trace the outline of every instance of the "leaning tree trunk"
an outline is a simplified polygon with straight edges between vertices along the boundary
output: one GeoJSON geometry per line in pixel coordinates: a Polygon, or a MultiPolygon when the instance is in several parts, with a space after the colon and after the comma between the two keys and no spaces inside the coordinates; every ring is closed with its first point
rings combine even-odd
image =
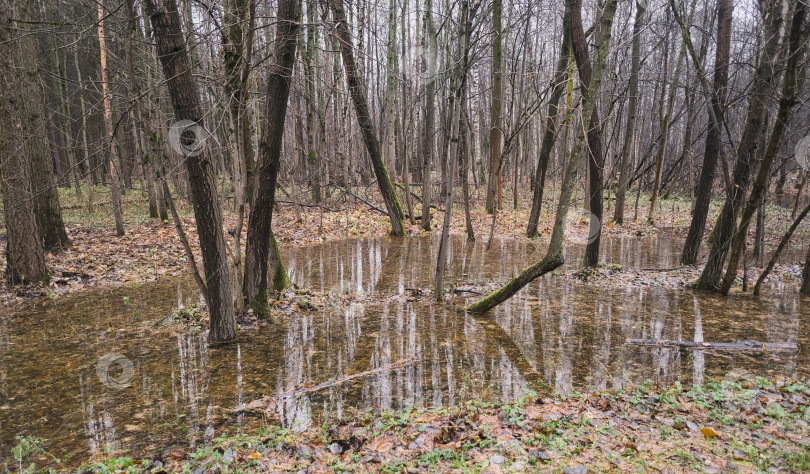
{"type": "MultiPolygon", "coordinates": [[[[573,151],[565,171],[552,234],[547,252],[543,259],[526,269],[505,285],[484,298],[466,307],[467,312],[485,312],[510,298],[533,280],[556,269],[564,263],[562,248],[566,221],[578,169],[584,153],[585,137],[577,133],[573,151]]],[[[609,46],[613,21],[618,0],[607,0],[600,23],[596,45],[597,50],[594,58],[591,81],[584,93],[582,104],[583,117],[589,117],[588,130],[592,127],[593,110],[595,109],[609,46]]],[[[580,11],[582,0],[568,0],[571,10],[571,27],[572,41],[577,41],[577,36],[584,40],[580,11]]]]}
{"type": "MultiPolygon", "coordinates": [[[[681,257],[681,263],[687,265],[693,265],[697,263],[698,254],[705,229],[712,192],[716,167],[722,145],[720,127],[724,114],[728,81],[732,12],[733,14],[733,0],[717,0],[717,35],[713,91],[709,108],[710,119],[704,154],[704,159],[698,184],[695,193],[695,204],[692,214],[692,219],[681,257]]],[[[685,40],[691,46],[691,39],[687,27],[681,24],[685,40]]],[[[693,54],[693,60],[696,64],[698,74],[702,73],[702,67],[693,54]]],[[[674,0],[669,3],[675,8],[674,0]]]]}
{"type": "Polygon", "coordinates": [[[404,215],[384,163],[381,156],[379,142],[370,113],[368,103],[366,98],[367,92],[363,78],[359,74],[355,60],[351,37],[343,5],[343,0],[331,0],[335,23],[336,32],[341,44],[341,50],[346,78],[358,121],[372,165],[386,208],[392,227],[391,234],[397,236],[404,236],[405,232],[402,222],[404,215]]]}
{"type": "Polygon", "coordinates": [[[791,117],[796,104],[800,86],[799,78],[803,77],[804,69],[799,67],[803,62],[807,49],[806,45],[807,39],[806,35],[802,33],[804,27],[806,10],[804,3],[797,1],[790,30],[788,59],[785,71],[782,94],[776,120],[763,156],[761,164],[750,195],[742,214],[738,228],[733,240],[731,253],[726,273],[723,278],[720,290],[727,295],[736,277],[739,261],[743,253],[743,244],[747,236],[748,229],[755,212],[759,209],[769,181],[772,166],[781,143],[783,134],[791,117]]]}
{"type": "MultiPolygon", "coordinates": [[[[210,329],[209,338],[210,342],[223,342],[235,339],[237,334],[232,291],[222,221],[222,216],[212,160],[205,146],[189,150],[184,159],[189,178],[189,184],[203,261],[207,292],[207,300],[210,316],[210,329]]],[[[203,128],[203,114],[200,106],[198,90],[194,81],[181,27],[180,18],[175,0],[145,0],[149,11],[156,45],[176,119],[191,121],[203,128]]],[[[187,134],[195,130],[189,126],[182,135],[185,139],[187,134]]],[[[205,137],[194,137],[201,140],[205,137]]]]}
{"type": "Polygon", "coordinates": [[[262,131],[257,177],[248,223],[245,257],[245,276],[243,285],[243,295],[256,312],[266,313],[268,281],[267,282],[268,264],[271,256],[274,264],[273,285],[275,291],[283,290],[290,283],[279,257],[278,247],[272,232],[273,208],[280,164],[280,159],[287,106],[297,47],[297,36],[301,16],[300,3],[296,0],[283,0],[279,5],[279,21],[276,33],[276,42],[275,61],[268,73],[265,108],[265,124],[262,131]]]}
{"type": "MultiPolygon", "coordinates": [[[[16,58],[14,41],[34,41],[34,37],[12,38],[11,20],[26,20],[21,13],[25,11],[28,2],[24,0],[0,0],[0,50],[0,178],[2,182],[3,200],[7,244],[6,253],[6,278],[9,284],[36,282],[44,280],[48,277],[43,248],[35,217],[30,170],[25,148],[24,131],[17,125],[23,122],[27,100],[34,100],[22,93],[26,82],[33,78],[26,77],[16,58]]],[[[33,62],[35,56],[25,59],[33,62]]]]}
{"type": "Polygon", "coordinates": [[[774,2],[763,12],[766,29],[765,43],[760,56],[760,61],[754,76],[744,130],[737,149],[737,158],[733,173],[733,185],[718,219],[718,226],[713,231],[714,239],[708,260],[694,287],[703,290],[715,289],[721,278],[724,265],[736,227],[736,221],[749,186],[751,171],[757,151],[758,139],[764,125],[765,116],[773,91],[778,83],[777,65],[782,42],[780,32],[784,21],[781,2],[774,2]]]}
{"type": "Polygon", "coordinates": [[[616,203],[614,211],[614,220],[619,226],[623,224],[626,194],[629,183],[631,156],[635,134],[635,127],[638,105],[638,86],[639,78],[641,37],[645,26],[647,1],[637,1],[633,35],[633,39],[631,59],[631,70],[629,82],[629,97],[624,142],[621,155],[619,181],[616,193],[616,203]]]}
{"type": "Polygon", "coordinates": [[[559,101],[565,89],[567,81],[568,65],[570,57],[570,10],[566,7],[565,16],[563,22],[563,39],[554,78],[551,84],[552,93],[549,101],[546,121],[544,126],[543,133],[535,176],[532,205],[527,228],[527,236],[531,238],[537,235],[538,222],[541,213],[546,174],[552,149],[556,141],[558,126],[559,101]]]}

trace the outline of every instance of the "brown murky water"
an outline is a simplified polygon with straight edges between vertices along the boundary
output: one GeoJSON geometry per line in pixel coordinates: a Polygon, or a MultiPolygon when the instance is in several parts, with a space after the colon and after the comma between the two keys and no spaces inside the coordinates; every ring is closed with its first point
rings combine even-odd
{"type": "MultiPolygon", "coordinates": [[[[795,287],[771,288],[766,298],[722,297],[649,287],[606,289],[549,275],[535,282],[487,316],[473,317],[456,310],[465,300],[456,296],[454,305],[436,305],[427,298],[412,300],[409,289],[431,287],[437,242],[428,238],[349,240],[290,250],[285,257],[292,280],[300,287],[329,293],[335,301],[346,292],[380,304],[335,305],[334,310],[306,312],[282,319],[278,324],[242,333],[239,345],[208,349],[203,335],[191,333],[169,336],[149,329],[181,302],[187,306],[198,300],[192,281],[178,280],[138,287],[90,291],[18,307],[0,316],[0,465],[15,470],[11,454],[17,434],[47,439],[44,448],[70,466],[100,452],[137,453],[165,446],[194,446],[225,431],[272,422],[254,416],[229,414],[230,408],[266,395],[277,397],[299,388],[366,371],[373,373],[311,394],[280,398],[276,411],[282,425],[299,430],[358,410],[453,405],[471,398],[509,400],[523,395],[528,388],[561,391],[613,388],[646,380],[690,383],[744,369],[763,374],[810,375],[807,354],[760,354],[703,352],[624,345],[627,338],[733,341],[746,338],[772,342],[798,342],[801,349],[808,346],[810,299],[799,297],[795,287]],[[121,353],[133,363],[131,386],[117,390],[102,383],[96,372],[97,361],[107,353],[121,353]]],[[[454,238],[448,255],[449,281],[460,285],[509,279],[542,254],[532,244],[500,239],[488,253],[481,243],[466,244],[462,238],[454,238]]],[[[603,239],[603,260],[629,268],[676,267],[680,248],[667,236],[603,239]]],[[[579,265],[583,248],[571,245],[566,251],[570,269],[579,265]]],[[[40,467],[49,460],[37,457],[40,467]]]]}

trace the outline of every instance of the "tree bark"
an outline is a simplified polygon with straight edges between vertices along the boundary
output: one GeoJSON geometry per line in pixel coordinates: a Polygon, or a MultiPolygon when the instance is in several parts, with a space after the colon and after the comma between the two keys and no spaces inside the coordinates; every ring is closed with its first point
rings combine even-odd
{"type": "MultiPolygon", "coordinates": [[[[685,265],[693,265],[697,263],[698,254],[705,229],[709,206],[711,200],[715,171],[722,144],[720,126],[725,111],[726,93],[728,82],[729,61],[733,0],[717,0],[717,37],[713,91],[711,96],[709,130],[706,141],[703,164],[698,184],[695,193],[696,200],[692,215],[692,219],[681,257],[681,263],[685,265]]],[[[684,40],[692,43],[686,28],[684,34],[684,40]]],[[[674,6],[674,0],[670,4],[674,6]]]]}
{"type": "Polygon", "coordinates": [[[460,42],[457,47],[456,60],[457,65],[452,74],[450,105],[452,112],[450,135],[449,139],[450,143],[448,157],[448,182],[443,226],[438,253],[435,277],[435,292],[436,300],[440,302],[444,301],[444,293],[443,280],[453,203],[454,193],[454,184],[457,173],[458,154],[460,153],[459,133],[462,120],[462,110],[466,84],[472,17],[469,10],[469,2],[463,0],[460,7],[459,34],[460,42]]]}
{"type": "MultiPolygon", "coordinates": [[[[555,219],[555,223],[547,252],[544,258],[528,268],[505,285],[484,298],[466,307],[465,310],[471,312],[485,312],[510,298],[534,279],[556,269],[564,263],[562,248],[566,221],[578,169],[584,153],[585,138],[582,133],[577,133],[573,151],[566,168],[555,219]]],[[[611,35],[612,26],[618,0],[607,0],[601,17],[596,44],[597,50],[594,59],[590,84],[583,92],[582,107],[583,117],[589,117],[585,130],[592,128],[593,113],[601,85],[604,66],[606,61],[611,35]]],[[[576,12],[581,12],[581,0],[568,0],[571,13],[571,25],[572,43],[576,42],[576,35],[584,37],[581,22],[575,22],[576,12]]]]}
{"type": "MultiPolygon", "coordinates": [[[[587,130],[587,170],[589,175],[588,201],[591,215],[589,229],[599,228],[596,235],[590,235],[588,241],[584,258],[584,266],[589,267],[595,267],[598,263],[603,213],[603,201],[602,190],[604,159],[602,151],[601,126],[597,105],[593,104],[587,130]]],[[[583,92],[589,88],[593,73],[581,20],[581,7],[571,8],[571,46],[575,59],[583,92]]],[[[598,95],[594,97],[594,101],[598,100],[598,95]]]]}
{"type": "Polygon", "coordinates": [[[797,102],[800,80],[804,75],[804,68],[798,67],[804,62],[807,46],[807,32],[804,27],[806,11],[804,2],[797,2],[795,8],[790,29],[788,59],[785,70],[782,94],[776,120],[767,145],[750,195],[741,216],[739,225],[732,242],[732,249],[727,269],[721,284],[720,291],[724,294],[728,293],[736,277],[739,261],[743,252],[743,244],[747,235],[748,228],[755,213],[760,206],[770,179],[771,169],[782,141],[782,138],[797,102]]]}
{"type": "MultiPolygon", "coordinates": [[[[26,6],[29,2],[22,0],[0,0],[0,68],[0,139],[0,178],[2,178],[3,202],[7,238],[6,259],[6,278],[9,284],[34,283],[48,278],[43,249],[35,216],[30,171],[22,125],[25,121],[27,102],[34,99],[23,94],[27,82],[33,79],[26,75],[15,51],[15,41],[30,41],[35,38],[14,38],[12,20],[26,20],[26,6]]],[[[26,61],[33,61],[35,57],[27,57],[26,61]]]]}
{"type": "Polygon", "coordinates": [[[502,180],[501,175],[503,162],[502,149],[503,125],[502,121],[504,88],[503,83],[503,39],[502,16],[502,0],[493,0],[492,5],[493,13],[493,34],[492,97],[490,113],[490,124],[489,143],[490,147],[489,164],[489,178],[487,184],[486,209],[487,213],[494,213],[496,207],[501,208],[501,192],[502,180]]]}
{"type": "MultiPolygon", "coordinates": [[[[210,321],[209,340],[214,343],[234,340],[237,336],[232,290],[227,259],[219,196],[216,187],[214,168],[208,151],[204,146],[197,155],[192,153],[184,157],[189,183],[205,273],[210,321]]],[[[198,91],[194,81],[181,27],[180,18],[175,0],[145,0],[149,12],[157,50],[175,114],[176,120],[191,120],[203,128],[203,118],[198,91]]]]}
{"type": "Polygon", "coordinates": [[[267,94],[265,105],[265,124],[262,131],[256,186],[249,216],[245,258],[245,272],[243,294],[247,302],[262,316],[267,316],[268,265],[271,258],[276,267],[273,276],[273,288],[277,293],[290,284],[279,256],[278,247],[272,232],[272,221],[286,113],[297,47],[297,35],[300,28],[301,6],[297,0],[283,0],[279,5],[278,15],[279,21],[276,33],[275,60],[268,74],[266,90],[267,94]]]}
{"type": "Polygon", "coordinates": [[[633,40],[631,58],[631,70],[629,82],[629,93],[627,115],[623,145],[620,162],[620,173],[618,186],[616,194],[616,205],[614,211],[614,220],[618,225],[623,225],[626,196],[629,185],[629,171],[635,135],[635,125],[638,107],[638,88],[640,64],[641,37],[646,24],[645,14],[647,7],[647,1],[636,1],[636,12],[633,33],[633,40]]]}
{"type": "Polygon", "coordinates": [[[381,156],[379,142],[370,113],[366,96],[367,92],[365,84],[357,69],[355,61],[351,37],[347,22],[342,0],[330,0],[334,15],[335,27],[340,42],[345,74],[357,118],[379,187],[388,213],[392,228],[391,234],[397,236],[404,236],[405,234],[402,222],[404,216],[395,191],[384,163],[381,156]]]}
{"type": "Polygon", "coordinates": [[[115,140],[115,132],[112,121],[112,110],[107,67],[107,50],[105,37],[104,20],[105,14],[103,0],[99,0],[97,8],[98,14],[98,34],[100,50],[101,76],[104,111],[104,121],[108,139],[107,152],[109,157],[108,164],[110,174],[111,198],[117,236],[123,236],[125,232],[121,204],[121,192],[119,172],[120,168],[120,161],[118,155],[118,149],[115,140]]]}
{"type": "Polygon", "coordinates": [[[433,5],[431,0],[426,0],[424,17],[428,48],[427,70],[425,98],[425,127],[423,139],[424,156],[422,182],[422,216],[421,225],[426,232],[431,230],[430,206],[431,202],[431,181],[432,159],[435,148],[434,132],[435,98],[436,80],[438,60],[437,33],[432,11],[433,5]]]}
{"type": "Polygon", "coordinates": [[[544,126],[537,166],[535,174],[532,205],[527,228],[527,237],[531,238],[537,235],[538,222],[542,209],[542,202],[544,193],[546,174],[548,167],[550,155],[556,141],[558,130],[557,124],[559,119],[559,101],[565,89],[567,82],[568,65],[570,58],[570,12],[566,1],[566,8],[563,23],[563,38],[554,78],[549,86],[552,90],[548,105],[547,117],[544,126]]]}
{"type": "Polygon", "coordinates": [[[777,64],[779,60],[781,45],[781,31],[784,21],[781,1],[763,2],[769,6],[763,10],[763,21],[766,26],[765,35],[765,44],[762,50],[759,63],[754,76],[744,130],[737,149],[737,158],[733,173],[733,183],[731,194],[727,198],[720,215],[717,228],[713,230],[714,239],[707,263],[694,286],[696,289],[711,290],[716,288],[721,278],[724,265],[736,227],[736,221],[749,186],[751,172],[757,152],[758,138],[763,126],[767,108],[777,83],[777,64]]]}

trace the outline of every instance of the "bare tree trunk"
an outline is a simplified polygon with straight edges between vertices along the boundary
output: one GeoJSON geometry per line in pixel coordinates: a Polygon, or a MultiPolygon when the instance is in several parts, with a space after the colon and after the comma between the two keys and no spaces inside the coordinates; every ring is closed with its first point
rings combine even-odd
{"type": "MultiPolygon", "coordinates": [[[[24,38],[15,38],[10,27],[13,20],[24,21],[28,19],[26,6],[29,2],[22,0],[0,0],[0,55],[0,148],[0,176],[2,180],[3,202],[7,240],[6,257],[6,278],[9,284],[32,283],[46,280],[49,275],[45,263],[44,252],[35,217],[30,171],[23,132],[18,124],[24,121],[26,101],[36,99],[23,95],[26,83],[33,78],[27,77],[15,51],[15,41],[33,41],[34,37],[24,38]]],[[[36,60],[34,55],[24,59],[30,61],[36,60]]]]}
{"type": "Polygon", "coordinates": [[[86,104],[84,94],[84,86],[79,61],[79,49],[77,45],[74,51],[74,64],[77,76],[77,81],[79,88],[79,96],[81,119],[81,147],[83,155],[82,160],[84,167],[85,178],[88,189],[88,195],[87,200],[88,206],[88,210],[92,212],[94,194],[94,183],[92,178],[93,172],[90,158],[87,134],[87,117],[86,104]]]}
{"type": "Polygon", "coordinates": [[[727,294],[736,277],[738,265],[743,251],[743,245],[751,221],[756,211],[760,207],[770,179],[771,168],[782,141],[782,137],[793,114],[794,108],[797,102],[800,80],[804,75],[804,67],[800,68],[806,54],[807,33],[803,34],[806,12],[804,3],[797,1],[790,30],[788,59],[785,71],[782,94],[776,120],[761,162],[752,190],[742,214],[738,228],[732,242],[732,249],[727,269],[720,288],[722,294],[727,294]]]}
{"type": "Polygon", "coordinates": [[[436,81],[438,61],[437,32],[433,17],[432,0],[426,0],[424,17],[428,46],[427,70],[425,100],[425,127],[423,139],[424,155],[422,183],[422,228],[427,231],[431,231],[431,214],[430,210],[431,198],[431,186],[432,160],[435,144],[434,134],[435,98],[436,81]]]}
{"type": "Polygon", "coordinates": [[[626,196],[629,185],[629,175],[633,145],[635,137],[635,127],[638,105],[638,84],[640,65],[640,56],[641,38],[646,22],[645,14],[647,7],[647,1],[637,1],[633,35],[633,41],[631,57],[631,70],[629,82],[629,99],[623,146],[620,161],[620,174],[616,198],[616,206],[614,212],[614,221],[618,224],[623,225],[626,196]]]}
{"type": "Polygon", "coordinates": [[[444,219],[438,253],[435,277],[435,292],[436,300],[440,302],[444,301],[444,293],[443,280],[453,202],[453,190],[457,172],[458,155],[460,151],[459,142],[459,132],[461,124],[462,109],[465,93],[469,48],[472,22],[469,8],[469,4],[466,0],[462,0],[460,8],[459,33],[460,42],[457,46],[456,61],[457,65],[452,74],[450,104],[452,115],[449,142],[447,192],[444,219]]]}
{"type": "Polygon", "coordinates": [[[265,122],[261,141],[256,186],[249,216],[246,246],[245,271],[243,294],[247,302],[262,316],[267,316],[268,265],[271,259],[275,267],[272,282],[274,291],[278,292],[289,286],[289,280],[279,258],[278,247],[272,232],[272,221],[286,113],[297,47],[297,37],[301,15],[300,4],[297,0],[283,0],[279,5],[279,22],[276,33],[275,61],[268,73],[265,108],[265,122]]]}
{"type": "MultiPolygon", "coordinates": [[[[202,255],[207,291],[207,300],[210,316],[209,340],[214,343],[237,339],[237,331],[233,303],[233,297],[222,222],[222,215],[213,166],[208,150],[204,147],[195,149],[184,158],[187,171],[202,255]]],[[[203,128],[203,118],[198,91],[194,81],[181,27],[179,14],[175,0],[146,0],[158,53],[177,121],[190,120],[203,128]]],[[[181,136],[186,139],[193,129],[188,127],[181,136]]]]}
{"type": "MultiPolygon", "coordinates": [[[[661,189],[661,184],[664,159],[669,141],[670,130],[673,122],[672,117],[673,110],[679,86],[680,77],[682,66],[686,53],[686,44],[682,39],[673,77],[668,94],[665,114],[661,120],[661,128],[659,146],[656,157],[654,183],[650,199],[650,206],[648,216],[648,222],[654,225],[655,208],[661,189]]],[[[691,24],[695,8],[696,0],[693,0],[689,15],[689,21],[691,24]]],[[[668,57],[668,49],[665,53],[665,68],[663,76],[666,77],[667,73],[668,57]]]]}
{"type": "Polygon", "coordinates": [[[781,31],[784,21],[781,2],[773,2],[763,11],[765,30],[765,43],[754,76],[744,130],[737,149],[737,158],[733,173],[733,186],[718,219],[718,226],[713,232],[714,240],[707,263],[695,284],[695,288],[704,290],[715,289],[721,279],[724,265],[736,227],[736,221],[749,186],[751,172],[756,154],[757,144],[772,93],[778,82],[777,67],[779,60],[781,45],[781,31]]]}
{"type": "MultiPolygon", "coordinates": [[[[753,291],[754,295],[759,295],[761,284],[770,273],[779,257],[789,241],[792,235],[810,210],[810,204],[808,204],[800,214],[795,218],[793,223],[784,235],[767,265],[760,275],[756,283],[753,291]]],[[[807,264],[803,272],[803,277],[807,271],[807,264]]]]}
{"type": "Polygon", "coordinates": [[[537,235],[538,223],[542,208],[542,202],[544,193],[546,174],[549,162],[550,155],[556,140],[558,129],[557,125],[560,108],[558,107],[559,101],[566,87],[567,82],[568,65],[570,58],[570,12],[566,1],[566,8],[563,23],[563,38],[554,78],[551,85],[552,93],[549,101],[546,121],[544,127],[539,156],[535,175],[532,206],[527,229],[527,236],[531,238],[537,235]]]}
{"type": "MultiPolygon", "coordinates": [[[[579,165],[585,152],[584,147],[586,140],[582,133],[577,133],[573,152],[565,171],[552,234],[548,249],[544,258],[526,269],[505,285],[484,298],[466,307],[465,310],[471,312],[485,312],[510,298],[533,280],[556,269],[564,263],[562,248],[567,215],[579,165]]],[[[603,71],[607,56],[610,41],[612,26],[618,0],[607,0],[602,15],[596,43],[597,50],[593,62],[593,69],[590,84],[584,92],[582,105],[583,121],[591,122],[602,80],[603,71]]],[[[567,0],[572,13],[571,18],[572,43],[585,40],[581,21],[581,0],[567,0]]],[[[585,130],[589,129],[594,125],[587,122],[585,130]]]]}
{"type": "Polygon", "coordinates": [[[492,98],[490,114],[490,135],[489,175],[485,208],[488,213],[495,213],[494,209],[501,206],[502,169],[503,163],[502,148],[503,126],[502,122],[504,89],[503,80],[503,51],[502,0],[492,0],[493,34],[492,98]]]}
{"type": "MultiPolygon", "coordinates": [[[[713,91],[709,107],[710,121],[705,148],[703,165],[697,188],[695,192],[696,200],[692,215],[692,219],[681,257],[681,263],[687,265],[696,265],[699,251],[705,228],[711,198],[716,166],[722,148],[720,127],[725,109],[726,95],[728,80],[732,14],[733,10],[733,0],[717,0],[717,35],[713,91]]],[[[692,44],[688,29],[682,25],[684,40],[692,44]]],[[[702,73],[699,62],[695,66],[698,74],[702,73]]],[[[670,0],[670,5],[675,8],[674,0],[670,0]]],[[[697,59],[693,55],[693,62],[697,59]]]]}
{"type": "Polygon", "coordinates": [[[111,185],[111,196],[117,236],[123,236],[125,232],[123,224],[123,220],[121,204],[121,193],[119,173],[120,167],[112,120],[112,111],[109,87],[107,65],[107,53],[104,26],[104,18],[106,14],[104,10],[103,0],[99,0],[97,9],[98,13],[98,33],[100,49],[101,75],[102,89],[104,108],[104,116],[106,131],[108,139],[108,145],[107,150],[109,154],[109,159],[108,164],[110,173],[111,185]]]}
{"type": "MultiPolygon", "coordinates": [[[[595,234],[589,236],[584,259],[584,266],[589,267],[594,267],[598,264],[603,212],[603,198],[602,194],[603,184],[602,169],[604,165],[604,159],[602,151],[601,124],[598,111],[598,107],[594,105],[591,111],[592,115],[589,120],[587,130],[587,160],[588,184],[588,196],[586,201],[589,205],[591,215],[589,229],[599,229],[595,234]]],[[[584,33],[582,29],[581,8],[571,9],[572,38],[571,45],[579,73],[580,82],[585,90],[589,88],[592,76],[592,68],[584,33]]],[[[598,99],[598,94],[594,99],[598,99]]],[[[582,118],[584,123],[586,118],[582,118]]]]}
{"type": "Polygon", "coordinates": [[[397,236],[404,236],[404,229],[402,223],[404,216],[397,197],[381,155],[379,142],[370,113],[366,97],[367,92],[364,82],[359,74],[356,66],[350,32],[347,23],[342,0],[331,0],[337,34],[341,44],[341,49],[345,72],[350,94],[354,103],[356,115],[375,174],[392,226],[391,234],[397,236]]]}

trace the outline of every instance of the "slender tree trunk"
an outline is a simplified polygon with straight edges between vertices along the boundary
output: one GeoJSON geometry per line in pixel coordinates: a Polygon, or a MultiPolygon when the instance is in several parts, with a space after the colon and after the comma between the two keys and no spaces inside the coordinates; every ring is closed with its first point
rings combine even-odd
{"type": "Polygon", "coordinates": [[[496,205],[499,209],[501,205],[502,167],[503,163],[502,148],[503,126],[502,120],[504,87],[503,82],[503,39],[502,16],[502,0],[492,0],[493,34],[492,97],[490,116],[490,134],[489,177],[487,185],[486,208],[487,213],[494,213],[496,205]]]}
{"type": "Polygon", "coordinates": [[[715,289],[721,279],[724,265],[736,227],[736,221],[749,186],[751,171],[757,151],[758,139],[764,125],[764,119],[773,91],[777,84],[777,65],[779,61],[781,45],[781,36],[780,31],[783,27],[784,19],[781,2],[767,2],[770,6],[763,11],[766,32],[765,43],[754,76],[744,130],[737,151],[737,158],[733,173],[733,186],[730,194],[727,198],[720,215],[717,228],[713,230],[714,240],[706,265],[694,286],[698,289],[715,289]]]}
{"type": "Polygon", "coordinates": [[[530,239],[537,234],[538,223],[542,208],[542,202],[544,193],[546,174],[548,167],[550,155],[555,143],[558,132],[557,122],[560,109],[558,105],[567,83],[568,65],[570,57],[570,12],[566,1],[566,8],[563,23],[563,38],[554,78],[551,85],[552,93],[549,101],[546,121],[544,125],[539,157],[535,174],[532,205],[527,230],[527,235],[530,239]]]}
{"type": "Polygon", "coordinates": [[[431,214],[430,210],[431,198],[431,185],[432,159],[435,148],[435,127],[434,123],[435,109],[435,95],[438,59],[437,33],[432,10],[432,0],[426,0],[424,18],[428,47],[427,70],[425,100],[425,127],[423,139],[424,155],[422,183],[422,228],[426,231],[431,231],[431,214]]]}
{"type": "MultiPolygon", "coordinates": [[[[584,153],[585,137],[580,133],[576,133],[574,149],[566,167],[551,238],[547,252],[544,258],[526,269],[505,285],[484,298],[466,307],[465,310],[471,312],[485,312],[510,298],[516,293],[536,278],[552,271],[564,263],[562,248],[566,221],[578,169],[584,153]]],[[[593,114],[601,85],[603,72],[610,42],[612,26],[618,0],[606,0],[598,31],[591,81],[584,93],[582,104],[583,118],[590,118],[589,122],[593,120],[593,114]]],[[[568,0],[571,13],[571,24],[572,44],[585,39],[581,21],[581,0],[568,0]]],[[[592,123],[586,123],[586,130],[592,127],[592,123]]]]}
{"type": "MultiPolygon", "coordinates": [[[[693,265],[697,263],[698,255],[706,224],[717,162],[722,147],[720,126],[724,116],[728,80],[732,14],[733,10],[733,0],[717,0],[717,35],[713,91],[709,108],[710,119],[704,154],[704,159],[698,184],[695,193],[696,200],[692,215],[692,219],[681,256],[681,263],[687,265],[693,265]]],[[[692,42],[687,29],[682,27],[684,31],[684,41],[692,42]]],[[[697,68],[698,75],[702,73],[702,68],[697,68]]],[[[674,0],[670,1],[674,9],[674,0]]]]}
{"type": "Polygon", "coordinates": [[[392,228],[391,234],[397,236],[404,236],[404,229],[402,222],[404,216],[395,191],[380,153],[380,146],[370,113],[366,97],[367,91],[363,80],[356,67],[350,32],[347,23],[342,0],[330,0],[335,18],[337,34],[341,44],[341,49],[345,73],[349,88],[349,92],[354,103],[356,115],[383,199],[388,213],[392,228]]]}
{"type": "Polygon", "coordinates": [[[315,68],[317,64],[318,29],[316,25],[318,21],[315,0],[307,0],[307,35],[306,46],[303,58],[307,95],[305,116],[307,127],[307,156],[309,168],[311,193],[312,198],[315,203],[320,203],[322,199],[321,180],[322,167],[320,157],[316,149],[315,116],[318,106],[317,101],[315,68]]]}
{"type": "Polygon", "coordinates": [[[79,61],[79,49],[77,45],[74,51],[74,64],[77,76],[77,81],[79,89],[79,96],[81,119],[81,148],[83,155],[82,160],[86,183],[88,190],[87,202],[89,211],[92,213],[94,193],[93,171],[90,158],[87,134],[87,117],[86,104],[84,94],[84,86],[79,61]]]}
{"type": "MultiPolygon", "coordinates": [[[[603,212],[603,201],[602,190],[604,159],[602,151],[601,124],[598,112],[598,106],[594,105],[591,111],[592,115],[586,129],[587,137],[587,147],[588,194],[587,201],[591,212],[589,229],[598,229],[596,233],[590,232],[583,263],[587,267],[594,267],[598,264],[603,212]]],[[[592,77],[592,69],[585,37],[581,27],[581,8],[571,9],[572,37],[571,45],[576,62],[583,91],[589,88],[592,77]]],[[[593,100],[599,100],[597,95],[593,100]]]]}
{"type": "Polygon", "coordinates": [[[273,264],[273,290],[278,292],[290,285],[279,256],[278,247],[272,232],[273,209],[280,164],[284,127],[297,47],[297,37],[301,15],[300,4],[297,0],[283,0],[279,5],[279,22],[276,33],[275,61],[268,73],[266,90],[265,119],[260,147],[256,186],[249,216],[245,257],[245,273],[243,294],[247,302],[253,306],[254,310],[265,316],[267,311],[268,267],[273,264]]]}
{"type": "MultiPolygon", "coordinates": [[[[679,81],[683,63],[686,53],[686,43],[682,40],[672,81],[669,90],[666,107],[666,111],[661,121],[662,130],[660,134],[659,146],[656,157],[655,171],[653,188],[650,199],[650,206],[648,216],[648,222],[654,225],[655,208],[661,189],[662,173],[663,169],[664,159],[669,141],[670,130],[673,123],[672,115],[679,86],[679,81]]],[[[691,23],[695,8],[696,0],[693,0],[689,15],[689,22],[691,23]]],[[[663,76],[666,77],[667,73],[667,64],[668,52],[665,52],[665,70],[663,76]]]]}
{"type": "Polygon", "coordinates": [[[110,173],[111,187],[111,198],[117,236],[123,236],[125,232],[124,228],[121,201],[121,191],[119,174],[120,164],[112,120],[112,110],[107,67],[107,52],[104,25],[105,10],[103,4],[103,0],[98,0],[98,34],[100,49],[101,76],[104,111],[104,118],[108,142],[107,151],[109,155],[108,165],[110,173]]]}
{"type": "MultiPolygon", "coordinates": [[[[774,267],[776,262],[789,241],[791,237],[802,221],[810,211],[810,204],[807,205],[799,215],[795,217],[794,221],[790,227],[785,233],[767,265],[760,275],[756,283],[753,291],[754,295],[759,295],[762,282],[764,281],[774,267]]],[[[803,276],[807,270],[807,265],[806,265],[803,272],[803,276]]]]}
{"type": "Polygon", "coordinates": [[[435,277],[435,292],[436,300],[440,302],[444,301],[444,291],[443,280],[453,202],[454,195],[453,190],[457,172],[458,155],[460,151],[459,140],[462,112],[462,104],[465,94],[468,54],[472,22],[467,0],[462,0],[461,6],[458,37],[461,41],[457,46],[456,61],[457,65],[452,74],[450,105],[452,115],[449,142],[447,191],[443,226],[438,253],[435,277]]]}
{"type": "MultiPolygon", "coordinates": [[[[234,314],[233,299],[222,221],[222,215],[211,156],[205,146],[198,153],[189,153],[184,159],[188,176],[202,256],[207,290],[207,300],[210,316],[209,340],[216,343],[233,340],[238,336],[234,314]]],[[[203,116],[198,91],[191,72],[191,68],[181,28],[180,18],[175,0],[146,0],[158,53],[177,121],[190,120],[202,127],[203,116]]]]}
{"type": "Polygon", "coordinates": [[[797,101],[800,84],[800,80],[804,75],[804,67],[800,68],[806,54],[807,33],[804,29],[806,9],[804,3],[797,1],[790,30],[788,59],[785,71],[782,94],[776,120],[763,156],[752,190],[742,214],[738,228],[732,242],[732,249],[727,269],[720,288],[722,294],[727,294],[736,277],[738,265],[743,251],[743,244],[751,221],[756,211],[760,206],[770,179],[771,169],[782,141],[782,137],[792,116],[797,101]]]}
{"type": "Polygon", "coordinates": [[[628,106],[623,145],[620,162],[620,173],[618,186],[616,194],[616,205],[614,211],[614,220],[618,225],[623,225],[626,196],[629,185],[629,175],[635,132],[635,127],[638,105],[638,88],[640,65],[640,53],[642,34],[646,24],[646,17],[647,1],[637,1],[633,35],[633,40],[631,58],[631,70],[629,82],[629,92],[628,106]]]}

